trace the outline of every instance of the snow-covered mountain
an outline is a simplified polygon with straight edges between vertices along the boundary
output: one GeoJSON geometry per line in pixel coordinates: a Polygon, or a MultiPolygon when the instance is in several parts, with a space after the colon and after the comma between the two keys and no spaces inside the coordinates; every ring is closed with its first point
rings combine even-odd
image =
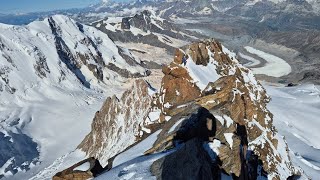
{"type": "Polygon", "coordinates": [[[158,9],[163,15],[168,16],[174,14],[186,14],[211,15],[217,12],[223,12],[232,11],[241,8],[241,11],[233,13],[239,13],[241,14],[246,11],[256,11],[256,13],[262,13],[255,10],[263,8],[285,12],[292,13],[300,11],[304,13],[309,13],[320,14],[319,8],[320,6],[319,1],[315,0],[195,0],[191,1],[177,0],[174,1],[170,0],[137,0],[132,2],[126,3],[121,3],[109,1],[108,3],[103,2],[95,6],[95,10],[99,12],[104,11],[110,12],[111,11],[115,12],[119,12],[124,9],[127,9],[127,11],[134,8],[150,7],[154,7],[158,9]]]}
{"type": "MultiPolygon", "coordinates": [[[[267,92],[252,74],[267,69],[270,77],[283,77],[299,71],[279,51],[275,57],[263,43],[258,49],[242,44],[246,51],[247,58],[260,61],[259,66],[252,64],[252,72],[238,63],[235,54],[216,41],[210,40],[186,45],[200,38],[219,34],[202,35],[185,29],[209,28],[236,36],[239,29],[241,37],[245,31],[243,23],[249,26],[250,32],[258,32],[276,41],[286,41],[289,35],[298,47],[310,46],[308,53],[316,51],[317,33],[306,35],[304,31],[292,36],[291,31],[292,24],[296,28],[319,27],[319,0],[197,0],[191,1],[175,0],[139,0],[127,3],[104,0],[101,4],[89,7],[80,12],[68,14],[90,25],[84,25],[62,15],[57,15],[22,26],[0,24],[0,179],[24,179],[39,180],[63,177],[109,179],[156,179],[185,176],[197,178],[203,173],[202,179],[215,178],[229,179],[233,176],[266,179],[307,178],[299,166],[313,179],[320,173],[319,144],[316,140],[320,138],[319,133],[315,133],[318,126],[319,86],[280,87],[276,84],[264,84],[267,92]],[[291,30],[283,35],[276,30],[283,27],[291,30]],[[269,27],[275,34],[264,33],[269,27]],[[228,28],[227,22],[239,28],[228,28]],[[156,76],[144,78],[151,73],[156,76]],[[289,146],[282,135],[286,135],[289,146]],[[185,162],[183,168],[179,162],[185,162]]],[[[304,79],[319,79],[316,71],[309,69],[304,79]]],[[[231,39],[239,46],[239,37],[231,39]]],[[[312,62],[303,61],[309,67],[312,62]]]]}
{"type": "Polygon", "coordinates": [[[0,24],[0,118],[0,153],[0,178],[9,175],[32,168],[36,171],[51,164],[56,158],[74,149],[78,143],[88,131],[89,125],[94,113],[101,104],[104,96],[123,91],[121,86],[130,78],[147,76],[150,72],[141,66],[140,60],[131,54],[129,50],[118,46],[104,33],[92,27],[81,24],[65,16],[56,15],[40,21],[36,21],[24,26],[19,26],[0,24]]]}
{"type": "Polygon", "coordinates": [[[127,43],[139,43],[146,44],[157,47],[161,48],[165,48],[169,52],[173,53],[174,47],[180,47],[187,44],[197,38],[186,33],[193,34],[190,32],[188,32],[180,28],[164,19],[157,16],[153,10],[145,10],[140,13],[127,17],[111,17],[92,23],[92,25],[103,32],[107,33],[111,39],[118,42],[127,43]]]}
{"type": "Polygon", "coordinates": [[[34,22],[26,26],[14,26],[1,24],[1,48],[2,72],[1,89],[5,88],[6,92],[13,94],[16,89],[23,89],[27,84],[22,82],[22,78],[29,76],[28,80],[34,83],[42,79],[47,79],[55,83],[65,83],[66,70],[70,71],[85,87],[90,88],[98,87],[108,83],[122,80],[114,76],[117,70],[125,72],[121,74],[124,77],[137,77],[145,75],[145,70],[139,66],[139,60],[135,59],[131,55],[126,49],[121,49],[114,44],[107,35],[93,28],[76,22],[65,16],[56,15],[42,21],[34,22]],[[31,67],[24,70],[19,70],[23,67],[31,67]],[[17,82],[9,82],[13,80],[14,78],[17,82]],[[127,68],[128,66],[133,68],[127,68]]]}

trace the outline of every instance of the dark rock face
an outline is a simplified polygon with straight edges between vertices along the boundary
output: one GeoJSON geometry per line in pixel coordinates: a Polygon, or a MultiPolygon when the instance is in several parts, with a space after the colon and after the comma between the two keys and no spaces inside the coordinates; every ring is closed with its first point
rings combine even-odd
{"type": "Polygon", "coordinates": [[[198,138],[194,138],[183,145],[175,152],[154,162],[151,167],[152,174],[156,176],[158,180],[175,180],[179,179],[190,180],[196,180],[194,179],[201,180],[220,179],[220,172],[212,162],[212,160],[203,147],[204,141],[198,138]]]}
{"type": "Polygon", "coordinates": [[[130,28],[129,18],[124,18],[122,19],[121,28],[124,29],[129,30],[130,28]]]}
{"type": "Polygon", "coordinates": [[[17,90],[13,87],[11,87],[9,78],[8,76],[11,70],[11,69],[7,67],[4,67],[0,68],[0,92],[4,91],[4,90],[12,94],[14,94],[16,91],[17,90]]]}
{"type": "Polygon", "coordinates": [[[67,45],[66,45],[64,41],[60,36],[61,31],[60,27],[57,26],[56,23],[52,17],[48,19],[49,24],[52,31],[52,33],[55,37],[55,44],[59,57],[63,63],[65,63],[69,70],[75,74],[78,79],[86,88],[90,88],[90,83],[86,81],[85,77],[80,70],[80,66],[76,59],[73,57],[71,52],[67,45]]]}
{"type": "Polygon", "coordinates": [[[198,109],[197,113],[193,114],[189,118],[182,122],[182,123],[180,127],[177,131],[176,139],[179,140],[187,141],[193,138],[199,138],[203,140],[207,141],[215,136],[216,130],[216,120],[214,116],[206,109],[202,107],[198,109]]]}
{"type": "MultiPolygon", "coordinates": [[[[12,137],[7,137],[2,133],[0,131],[0,148],[1,152],[0,157],[0,167],[2,167],[5,163],[9,163],[7,168],[4,169],[4,172],[10,172],[14,174],[18,172],[17,166],[24,170],[29,170],[29,166],[32,162],[34,164],[38,161],[37,157],[39,156],[38,148],[37,150],[37,145],[31,138],[24,134],[20,134],[10,133],[8,134],[12,137]]],[[[2,175],[0,175],[0,180],[2,177],[2,175]]]]}

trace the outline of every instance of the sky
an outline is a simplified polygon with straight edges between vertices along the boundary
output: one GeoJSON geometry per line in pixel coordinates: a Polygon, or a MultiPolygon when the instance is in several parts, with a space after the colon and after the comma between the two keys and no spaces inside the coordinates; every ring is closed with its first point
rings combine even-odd
{"type": "MultiPolygon", "coordinates": [[[[21,13],[33,12],[46,11],[62,9],[79,8],[88,6],[99,2],[102,0],[0,0],[0,14],[21,13]]],[[[117,1],[127,1],[125,0],[114,0],[117,1]]]]}

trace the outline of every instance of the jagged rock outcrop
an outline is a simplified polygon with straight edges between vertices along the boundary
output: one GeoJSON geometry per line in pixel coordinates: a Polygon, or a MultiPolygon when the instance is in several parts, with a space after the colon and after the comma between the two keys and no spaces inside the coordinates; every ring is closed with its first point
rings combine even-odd
{"type": "MultiPolygon", "coordinates": [[[[139,132],[147,127],[150,122],[155,122],[161,130],[152,148],[146,151],[144,155],[175,149],[172,153],[154,162],[151,167],[152,173],[159,179],[181,178],[202,179],[220,179],[223,175],[241,179],[255,179],[259,178],[282,179],[300,175],[301,171],[293,166],[289,156],[289,152],[286,142],[277,132],[272,123],[272,115],[266,107],[269,100],[264,88],[256,80],[251,71],[239,64],[232,53],[218,42],[214,40],[208,40],[202,42],[194,43],[184,49],[175,50],[176,54],[172,63],[162,69],[164,76],[162,80],[160,92],[152,98],[147,92],[148,86],[144,81],[137,81],[132,89],[128,90],[119,101],[116,97],[108,98],[101,111],[97,113],[92,126],[92,131],[86,138],[79,147],[89,155],[99,158],[106,165],[109,157],[112,162],[112,157],[124,150],[132,144],[139,141],[139,132]],[[182,58],[187,58],[187,63],[183,62],[182,58]],[[182,169],[180,173],[172,173],[182,169]]],[[[149,128],[147,134],[152,133],[155,129],[149,128]]]]}
{"type": "Polygon", "coordinates": [[[272,115],[266,107],[269,99],[263,87],[255,79],[251,71],[239,64],[234,58],[230,52],[219,43],[215,41],[207,41],[192,44],[185,50],[176,51],[175,61],[165,68],[159,100],[159,105],[164,116],[172,116],[172,119],[178,119],[182,117],[187,117],[180,124],[181,127],[170,133],[161,133],[153,148],[146,152],[147,154],[169,148],[173,146],[175,141],[182,141],[186,142],[200,135],[190,136],[198,127],[191,123],[187,131],[181,135],[181,128],[186,129],[185,125],[191,118],[195,122],[199,122],[201,118],[194,120],[194,116],[190,115],[191,111],[185,111],[192,106],[198,105],[208,110],[213,117],[216,131],[214,136],[207,136],[208,144],[216,153],[218,158],[221,163],[220,168],[229,175],[233,175],[237,177],[247,177],[252,175],[247,172],[252,166],[246,162],[246,155],[252,152],[253,156],[257,156],[260,161],[263,168],[268,174],[269,179],[282,179],[294,175],[299,175],[298,170],[294,168],[289,157],[288,148],[284,140],[277,132],[272,123],[272,115]],[[178,58],[187,55],[189,56],[185,67],[178,58]],[[210,75],[209,71],[214,71],[210,75]],[[185,55],[181,55],[182,51],[185,55]]]}
{"type": "Polygon", "coordinates": [[[149,85],[143,80],[136,80],[131,88],[124,93],[120,99],[114,95],[114,96],[107,98],[101,109],[97,112],[91,125],[92,130],[81,143],[78,148],[86,152],[88,156],[95,157],[100,161],[102,165],[112,167],[112,161],[107,162],[111,158],[135,143],[145,133],[150,133],[150,130],[146,128],[148,115],[151,110],[153,99],[149,94],[149,85]]]}

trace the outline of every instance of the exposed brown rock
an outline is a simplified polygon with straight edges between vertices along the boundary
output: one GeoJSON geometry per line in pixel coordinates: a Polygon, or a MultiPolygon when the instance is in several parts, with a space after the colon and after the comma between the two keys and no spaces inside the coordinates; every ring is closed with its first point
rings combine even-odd
{"type": "MultiPolygon", "coordinates": [[[[103,159],[103,162],[128,147],[135,142],[131,140],[142,130],[144,119],[155,105],[161,110],[159,121],[164,124],[158,138],[151,149],[145,152],[145,155],[174,148],[177,142],[187,144],[195,139],[199,139],[205,143],[220,142],[219,146],[215,147],[217,151],[215,162],[212,166],[216,170],[244,179],[248,177],[257,177],[256,169],[259,165],[273,179],[284,179],[300,173],[291,163],[288,153],[288,148],[285,142],[278,134],[272,123],[272,115],[266,107],[269,98],[264,89],[256,80],[250,70],[241,66],[238,62],[223,51],[223,47],[219,42],[213,40],[191,44],[185,51],[177,49],[174,62],[167,66],[163,66],[162,70],[165,75],[162,80],[160,91],[156,99],[149,98],[142,82],[125,93],[120,100],[115,97],[108,99],[101,110],[97,113],[92,126],[93,130],[86,138],[79,147],[90,155],[103,159]],[[214,82],[210,82],[202,92],[190,75],[188,69],[182,65],[182,57],[185,56],[184,51],[198,65],[205,66],[209,63],[213,63],[217,67],[211,71],[216,71],[220,78],[214,82]],[[117,126],[119,114],[123,114],[127,123],[117,126]],[[246,154],[250,154],[250,161],[246,161],[246,154]],[[171,116],[170,122],[166,120],[166,116],[171,116]],[[132,139],[126,139],[129,133],[132,139]],[[127,144],[119,144],[120,140],[127,144]],[[257,163],[260,159],[262,164],[257,163]],[[115,152],[112,148],[118,149],[115,152]],[[248,168],[250,166],[256,170],[248,168]],[[174,130],[170,129],[175,126],[174,130]],[[179,120],[180,124],[176,124],[179,120]]],[[[185,161],[189,157],[182,157],[176,154],[171,157],[180,158],[173,161],[166,161],[166,157],[162,158],[160,164],[167,162],[169,166],[180,167],[179,160],[185,161]]],[[[216,153],[209,149],[207,154],[216,153]]],[[[164,172],[162,168],[156,172],[164,172]]],[[[167,168],[167,173],[172,173],[167,168]]]]}
{"type": "Polygon", "coordinates": [[[182,62],[183,64],[182,59],[185,54],[179,49],[176,49],[175,51],[174,62],[178,64],[182,64],[182,62]]]}
{"type": "Polygon", "coordinates": [[[209,60],[209,56],[206,44],[205,44],[201,42],[199,43],[194,43],[190,45],[189,50],[191,56],[193,61],[198,65],[202,65],[206,66],[208,64],[209,60]]]}
{"type": "Polygon", "coordinates": [[[80,149],[87,153],[87,155],[97,158],[104,167],[108,164],[108,159],[118,154],[136,142],[139,137],[141,127],[145,126],[144,122],[147,118],[153,101],[152,97],[148,93],[148,84],[143,80],[138,80],[134,82],[133,88],[125,91],[120,100],[115,96],[107,98],[101,109],[96,114],[92,123],[92,130],[86,137],[78,147],[80,149]]]}
{"type": "Polygon", "coordinates": [[[171,63],[170,66],[165,66],[163,69],[163,73],[164,71],[165,75],[162,80],[162,86],[160,92],[160,101],[164,102],[162,105],[163,113],[165,114],[172,115],[177,112],[173,111],[170,111],[170,108],[177,106],[177,105],[186,103],[193,100],[198,97],[199,97],[201,93],[199,88],[191,81],[192,79],[188,73],[188,71],[180,65],[178,65],[175,63],[171,63]]]}
{"type": "MultiPolygon", "coordinates": [[[[179,107],[187,103],[196,104],[207,109],[217,118],[225,122],[223,123],[216,121],[216,131],[215,138],[222,142],[222,146],[219,148],[220,152],[219,157],[222,162],[222,168],[228,173],[233,174],[239,177],[247,171],[243,163],[249,146],[262,162],[264,170],[277,180],[281,177],[287,177],[300,173],[292,166],[288,153],[279,153],[283,151],[279,148],[288,148],[284,140],[280,138],[272,123],[272,115],[266,107],[269,98],[264,89],[255,79],[251,72],[246,68],[239,65],[237,61],[224,52],[221,44],[215,40],[191,44],[186,50],[196,64],[207,65],[211,58],[217,66],[217,69],[212,69],[221,76],[217,81],[209,83],[206,89],[201,92],[189,75],[184,72],[185,67],[173,62],[163,71],[165,75],[163,79],[160,94],[162,113],[173,116],[172,119],[176,119],[175,116],[181,116],[179,107]],[[224,136],[225,133],[233,133],[233,145],[227,146],[228,143],[224,136]],[[286,174],[280,174],[279,169],[285,169],[286,174]],[[279,146],[280,139],[282,146],[279,146]],[[211,56],[207,49],[211,51],[211,56]],[[175,92],[180,92],[178,96],[175,92]]],[[[155,146],[146,153],[150,153],[159,151],[163,148],[174,144],[167,141],[182,140],[187,140],[177,136],[179,131],[167,135],[170,138],[166,138],[166,134],[160,134],[160,141],[156,141],[155,146]]],[[[191,130],[184,134],[194,134],[191,130]]]]}

